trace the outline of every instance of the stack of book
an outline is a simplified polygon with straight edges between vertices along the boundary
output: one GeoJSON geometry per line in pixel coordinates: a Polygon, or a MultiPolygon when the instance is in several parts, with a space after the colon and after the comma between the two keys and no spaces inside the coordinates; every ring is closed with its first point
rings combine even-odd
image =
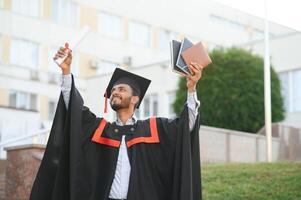
{"type": "Polygon", "coordinates": [[[182,42],[176,41],[178,40],[173,40],[170,42],[171,54],[171,66],[174,72],[178,73],[184,76],[191,75],[191,73],[188,67],[191,63],[196,63],[199,65],[204,68],[212,62],[207,52],[202,43],[203,42],[199,42],[196,44],[194,44],[186,38],[184,38],[182,42]]]}

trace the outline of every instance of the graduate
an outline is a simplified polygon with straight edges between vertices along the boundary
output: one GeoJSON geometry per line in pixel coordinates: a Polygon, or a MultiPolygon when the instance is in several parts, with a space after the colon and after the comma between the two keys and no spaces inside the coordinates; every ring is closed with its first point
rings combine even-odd
{"type": "Polygon", "coordinates": [[[102,117],[98,117],[87,108],[79,92],[76,88],[73,76],[70,72],[72,59],[72,53],[65,48],[61,47],[53,59],[67,57],[60,67],[62,71],[62,89],[46,149],[31,192],[30,200],[161,200],[198,200],[202,199],[201,188],[199,139],[199,130],[200,124],[198,110],[200,104],[196,94],[196,86],[202,74],[202,66],[192,63],[189,67],[193,75],[187,77],[187,100],[180,117],[173,119],[154,117],[144,120],[138,120],[134,113],[139,107],[151,81],[145,78],[118,68],[114,72],[105,92],[104,96],[110,100],[110,106],[116,113],[117,119],[111,123],[102,117]]]}

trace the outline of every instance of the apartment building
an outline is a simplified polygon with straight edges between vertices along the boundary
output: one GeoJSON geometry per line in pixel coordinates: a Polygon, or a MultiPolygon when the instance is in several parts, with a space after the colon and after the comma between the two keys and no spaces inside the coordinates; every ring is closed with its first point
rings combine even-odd
{"type": "MultiPolygon", "coordinates": [[[[74,52],[72,72],[75,77],[77,87],[80,91],[87,105],[98,115],[102,115],[103,101],[102,95],[111,74],[117,65],[150,78],[154,81],[140,109],[136,114],[142,118],[152,115],[171,117],[175,115],[172,109],[171,104],[175,98],[178,76],[170,71],[169,64],[169,42],[172,38],[181,40],[184,36],[188,37],[194,42],[202,40],[209,50],[218,47],[240,46],[261,54],[263,47],[262,41],[264,28],[262,20],[214,2],[205,0],[201,1],[173,1],[140,1],[134,0],[126,1],[116,0],[112,1],[80,0],[0,0],[0,131],[1,135],[0,142],[31,133],[50,126],[55,113],[56,104],[60,93],[60,68],[51,60],[57,49],[67,41],[77,36],[82,27],[87,26],[91,27],[91,33],[74,52]]],[[[300,47],[296,44],[301,41],[300,33],[274,23],[270,23],[270,33],[272,49],[271,53],[276,71],[280,73],[282,82],[287,111],[287,123],[298,124],[301,108],[300,103],[301,93],[298,89],[301,73],[301,62],[297,53],[300,47]],[[291,59],[295,63],[287,63],[291,59]],[[288,44],[294,46],[293,50],[288,44]],[[283,51],[288,53],[283,55],[283,51]]],[[[114,119],[112,111],[107,118],[114,119]]]]}

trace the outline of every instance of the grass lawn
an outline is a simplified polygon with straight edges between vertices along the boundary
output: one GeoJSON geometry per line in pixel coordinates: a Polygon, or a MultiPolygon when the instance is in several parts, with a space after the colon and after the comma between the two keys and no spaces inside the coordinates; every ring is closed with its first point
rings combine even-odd
{"type": "Polygon", "coordinates": [[[301,200],[301,163],[296,163],[283,162],[279,163],[275,163],[267,164],[269,163],[249,164],[208,164],[202,166],[202,178],[203,200],[301,200]]]}

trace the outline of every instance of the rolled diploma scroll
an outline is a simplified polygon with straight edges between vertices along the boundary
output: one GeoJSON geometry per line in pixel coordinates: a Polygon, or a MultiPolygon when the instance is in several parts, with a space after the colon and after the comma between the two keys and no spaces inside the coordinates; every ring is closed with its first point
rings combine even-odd
{"type": "MultiPolygon", "coordinates": [[[[70,40],[70,45],[67,43],[65,43],[65,48],[69,50],[68,51],[72,50],[72,51],[76,49],[78,46],[84,39],[88,35],[90,31],[90,27],[86,26],[82,28],[77,36],[77,37],[72,38],[71,42],[70,40]]],[[[64,61],[67,58],[68,54],[67,55],[61,58],[54,59],[55,62],[59,65],[61,65],[64,61]]]]}

